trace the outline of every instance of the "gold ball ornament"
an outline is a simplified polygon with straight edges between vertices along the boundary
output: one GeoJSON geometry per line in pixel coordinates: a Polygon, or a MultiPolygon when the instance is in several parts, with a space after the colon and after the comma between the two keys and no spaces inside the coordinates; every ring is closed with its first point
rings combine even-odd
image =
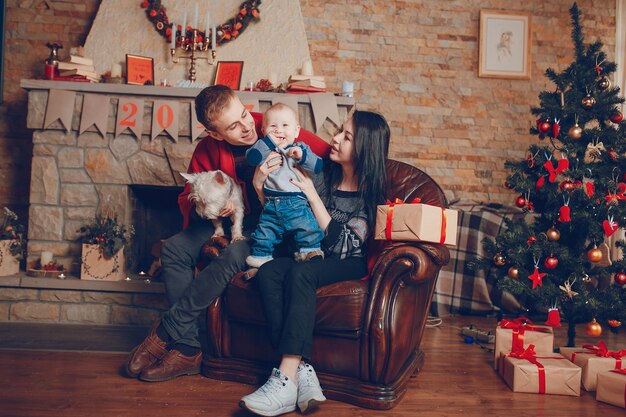
{"type": "Polygon", "coordinates": [[[498,253],[493,257],[493,261],[496,266],[503,266],[505,263],[505,258],[502,254],[498,253]]]}
{"type": "Polygon", "coordinates": [[[546,231],[546,235],[549,241],[558,241],[560,238],[560,232],[556,227],[552,227],[546,231]]]}
{"type": "Polygon", "coordinates": [[[601,90],[605,90],[609,88],[610,88],[611,84],[610,80],[608,78],[604,77],[602,77],[598,82],[598,86],[601,90]]]}
{"type": "Polygon", "coordinates": [[[587,259],[591,262],[596,263],[601,261],[603,257],[602,251],[598,248],[594,247],[587,252],[587,259]]]}
{"type": "Polygon", "coordinates": [[[577,140],[581,138],[583,130],[582,129],[578,124],[575,124],[574,126],[570,128],[568,132],[568,136],[572,139],[577,140]]]}
{"type": "Polygon", "coordinates": [[[507,274],[509,278],[514,279],[518,279],[519,275],[519,270],[517,267],[513,266],[511,266],[508,270],[507,274]]]}
{"type": "Polygon", "coordinates": [[[595,98],[589,95],[588,95],[581,100],[581,104],[587,109],[589,109],[595,105],[597,103],[596,102],[595,98]]]}
{"type": "Polygon", "coordinates": [[[600,324],[594,319],[586,325],[586,334],[591,337],[598,337],[600,336],[602,332],[602,328],[600,324]]]}

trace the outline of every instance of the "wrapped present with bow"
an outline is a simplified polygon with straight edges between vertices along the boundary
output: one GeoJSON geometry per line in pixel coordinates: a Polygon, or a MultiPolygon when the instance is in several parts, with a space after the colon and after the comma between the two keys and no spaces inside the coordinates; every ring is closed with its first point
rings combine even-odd
{"type": "Polygon", "coordinates": [[[597,375],[597,385],[596,400],[624,408],[626,408],[626,368],[620,369],[602,372],[597,375]]]}
{"type": "Polygon", "coordinates": [[[561,355],[550,353],[543,355],[537,355],[532,344],[527,349],[502,355],[500,359],[500,374],[512,391],[530,393],[580,396],[581,368],[568,361],[561,355]]]}
{"type": "Polygon", "coordinates": [[[587,391],[595,391],[597,384],[597,378],[599,374],[610,370],[626,368],[626,349],[611,352],[603,341],[599,341],[597,345],[585,345],[576,348],[568,347],[561,347],[560,350],[561,355],[582,368],[582,384],[587,391]]]}
{"type": "Polygon", "coordinates": [[[535,350],[538,354],[553,354],[553,332],[551,327],[547,326],[535,325],[528,318],[522,317],[513,320],[504,319],[500,321],[496,327],[494,353],[494,369],[498,369],[501,356],[509,353],[522,351],[527,348],[530,344],[534,344],[535,350]]]}
{"type": "Polygon", "coordinates": [[[376,240],[413,241],[423,241],[456,246],[457,236],[458,211],[421,203],[419,198],[408,203],[396,198],[393,202],[388,200],[386,205],[379,205],[377,209],[375,231],[374,235],[376,240]]]}

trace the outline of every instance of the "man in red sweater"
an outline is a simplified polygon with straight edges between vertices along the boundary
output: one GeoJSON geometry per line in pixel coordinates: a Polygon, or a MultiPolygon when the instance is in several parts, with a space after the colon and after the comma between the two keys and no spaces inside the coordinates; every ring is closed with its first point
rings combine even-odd
{"type": "MultiPolygon", "coordinates": [[[[198,318],[215,299],[219,297],[233,275],[246,268],[245,260],[250,252],[247,240],[233,242],[194,279],[193,270],[198,261],[202,245],[214,234],[213,222],[199,218],[189,198],[190,188],[188,183],[177,199],[184,219],[184,230],[165,241],[161,252],[162,274],[170,307],[153,326],[149,335],[131,352],[126,365],[127,375],[146,381],[164,381],[183,375],[192,375],[200,372],[202,354],[199,336],[198,318]]],[[[262,114],[249,112],[230,88],[218,85],[205,88],[196,98],[195,103],[197,118],[206,128],[209,135],[199,142],[195,149],[187,173],[195,173],[219,169],[231,176],[242,189],[246,206],[246,217],[244,221],[244,235],[249,236],[256,226],[262,208],[252,184],[255,171],[245,160],[245,151],[256,142],[261,131],[262,114]]],[[[328,154],[329,146],[319,138],[301,128],[298,140],[306,142],[316,154],[323,156],[328,154]]],[[[265,175],[281,162],[270,155],[264,164],[259,167],[265,175]]],[[[232,212],[232,207],[227,206],[219,215],[227,218],[232,212]]]]}

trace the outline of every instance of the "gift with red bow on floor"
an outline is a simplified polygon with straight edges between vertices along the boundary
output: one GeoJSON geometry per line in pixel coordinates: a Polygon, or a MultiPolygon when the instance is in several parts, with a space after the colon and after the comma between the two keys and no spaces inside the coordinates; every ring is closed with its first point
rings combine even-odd
{"type": "Polygon", "coordinates": [[[374,239],[392,241],[420,241],[431,242],[455,246],[457,238],[458,211],[420,203],[419,198],[407,203],[397,198],[394,202],[388,200],[386,205],[378,205],[377,210],[374,239]]]}
{"type": "Polygon", "coordinates": [[[560,353],[569,360],[582,368],[582,384],[587,391],[596,391],[597,377],[599,373],[611,370],[625,368],[626,366],[626,349],[611,352],[603,341],[599,341],[597,345],[585,345],[576,348],[568,347],[560,347],[560,353]]]}
{"type": "Polygon", "coordinates": [[[521,351],[513,352],[501,356],[499,369],[500,374],[512,391],[518,392],[580,396],[581,369],[560,355],[551,353],[545,354],[537,354],[534,350],[533,344],[521,351]]]}
{"type": "Polygon", "coordinates": [[[604,402],[624,408],[626,408],[626,368],[602,372],[597,375],[597,385],[596,400],[604,402]]]}
{"type": "Polygon", "coordinates": [[[498,369],[501,356],[509,353],[522,351],[532,344],[535,346],[535,351],[539,354],[553,354],[553,332],[550,326],[534,325],[528,318],[522,317],[513,320],[505,319],[501,320],[496,328],[495,336],[494,357],[494,369],[498,369]]]}

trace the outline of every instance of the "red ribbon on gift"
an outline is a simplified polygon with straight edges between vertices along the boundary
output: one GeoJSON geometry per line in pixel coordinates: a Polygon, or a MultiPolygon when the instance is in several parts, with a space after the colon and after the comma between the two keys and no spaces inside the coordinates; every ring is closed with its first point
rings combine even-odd
{"type": "MultiPolygon", "coordinates": [[[[421,199],[417,198],[413,199],[410,203],[406,203],[401,199],[397,198],[392,202],[389,200],[385,201],[388,206],[387,213],[385,234],[386,240],[392,240],[392,223],[394,207],[395,205],[410,204],[417,204],[421,203],[421,199]]],[[[444,208],[441,208],[442,212],[442,220],[440,244],[444,244],[446,237],[446,228],[447,222],[444,208]]]]}
{"type": "Polygon", "coordinates": [[[524,350],[524,334],[526,330],[531,331],[535,331],[547,333],[550,330],[543,327],[539,327],[532,324],[532,321],[524,317],[520,317],[513,320],[503,319],[498,323],[498,327],[512,330],[512,345],[511,352],[520,352],[524,350]]]}
{"type": "Polygon", "coordinates": [[[539,386],[539,394],[545,394],[546,385],[545,372],[545,368],[537,359],[536,354],[534,350],[535,345],[531,344],[527,349],[520,351],[512,352],[506,356],[527,360],[537,366],[538,370],[539,386]]]}
{"type": "Polygon", "coordinates": [[[621,358],[626,356],[626,348],[618,351],[609,351],[606,345],[603,341],[599,341],[597,346],[589,344],[581,346],[587,351],[576,352],[572,353],[572,360],[573,362],[577,352],[578,353],[591,353],[596,355],[596,356],[608,358],[611,357],[616,359],[615,369],[621,370],[622,366],[622,362],[621,358]]]}

